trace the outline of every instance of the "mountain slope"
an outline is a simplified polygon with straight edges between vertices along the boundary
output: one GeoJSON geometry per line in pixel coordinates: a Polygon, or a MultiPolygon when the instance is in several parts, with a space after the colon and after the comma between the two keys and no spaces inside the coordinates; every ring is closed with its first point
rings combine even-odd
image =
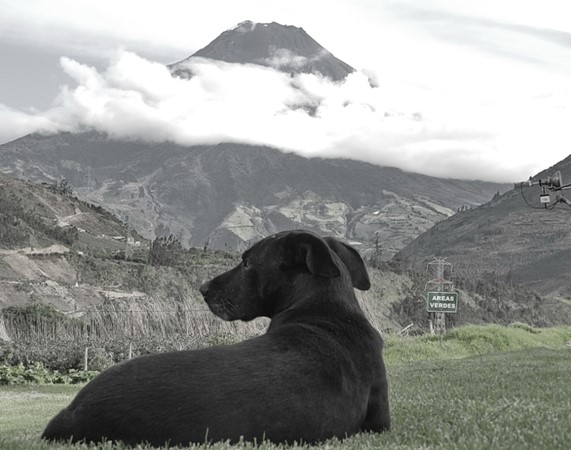
{"type": "MultiPolygon", "coordinates": [[[[460,212],[443,221],[408,245],[397,256],[410,262],[414,268],[421,269],[433,255],[443,256],[454,265],[456,272],[474,277],[486,272],[512,277],[543,294],[571,296],[571,282],[568,275],[571,270],[571,237],[569,224],[571,220],[571,208],[562,203],[551,209],[542,208],[539,198],[540,187],[518,187],[477,208],[460,212]]],[[[536,176],[533,180],[544,179],[558,171],[562,173],[564,183],[571,181],[571,156],[536,176]]],[[[556,198],[552,192],[552,202],[556,198]]]]}
{"type": "Polygon", "coordinates": [[[243,249],[250,241],[279,230],[303,227],[367,243],[370,247],[377,234],[386,258],[436,222],[451,215],[459,206],[481,204],[506,187],[493,183],[441,179],[351,160],[306,158],[269,148],[226,143],[212,146],[184,147],[172,144],[154,144],[112,140],[96,133],[72,134],[63,133],[55,136],[31,135],[0,146],[0,171],[38,182],[66,179],[79,197],[109,209],[121,217],[128,217],[129,223],[149,239],[174,233],[185,246],[209,246],[222,249],[243,249]]]}
{"type": "Polygon", "coordinates": [[[117,245],[118,240],[125,242],[125,224],[101,208],[84,202],[72,196],[69,187],[66,182],[38,185],[14,178],[0,173],[0,249],[4,249],[6,254],[10,254],[10,249],[31,248],[30,252],[42,247],[52,246],[66,252],[72,247],[78,251],[95,248],[112,250],[123,249],[125,244],[117,245]]]}
{"type": "Polygon", "coordinates": [[[188,78],[193,75],[186,65],[191,58],[200,57],[232,63],[247,64],[255,64],[268,67],[272,67],[288,73],[317,73],[336,81],[342,80],[349,74],[354,71],[352,67],[337,58],[319,44],[301,28],[281,25],[275,22],[263,24],[259,24],[249,21],[244,21],[234,28],[224,32],[209,44],[186,59],[168,66],[172,73],[178,77],[188,78]]]}

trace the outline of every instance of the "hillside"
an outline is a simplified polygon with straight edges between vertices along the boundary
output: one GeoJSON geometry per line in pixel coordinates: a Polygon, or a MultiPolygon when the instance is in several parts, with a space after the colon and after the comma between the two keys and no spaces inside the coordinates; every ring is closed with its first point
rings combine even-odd
{"type": "MultiPolygon", "coordinates": [[[[202,249],[185,249],[173,237],[154,240],[152,244],[139,237],[134,229],[129,232],[132,239],[124,240],[125,225],[105,211],[78,200],[63,185],[38,185],[0,174],[1,221],[15,226],[2,228],[0,236],[0,304],[4,317],[0,332],[1,336],[24,339],[31,330],[25,331],[32,323],[35,337],[84,336],[86,325],[94,336],[146,336],[148,332],[155,336],[175,336],[182,332],[207,336],[218,333],[259,333],[264,326],[264,319],[248,324],[229,324],[215,318],[206,308],[198,289],[201,283],[235,264],[237,255],[202,249]],[[52,312],[44,320],[45,307],[54,308],[67,325],[54,321],[52,312]]],[[[513,283],[504,283],[492,278],[477,280],[456,280],[461,296],[460,312],[450,319],[450,324],[495,322],[505,324],[517,321],[538,325],[556,324],[571,320],[571,305],[551,305],[536,294],[513,283]]],[[[416,329],[428,329],[424,291],[427,275],[408,271],[373,258],[368,264],[373,287],[369,291],[357,293],[362,305],[376,327],[385,331],[397,331],[412,322],[416,329]]]]}
{"type": "Polygon", "coordinates": [[[308,158],[270,148],[228,143],[215,145],[186,147],[168,143],[162,144],[113,140],[101,134],[91,132],[79,134],[63,133],[51,136],[31,135],[0,146],[0,171],[37,182],[52,182],[64,178],[79,198],[104,207],[120,217],[128,217],[129,223],[147,239],[174,234],[187,247],[204,247],[226,250],[243,250],[254,240],[280,230],[305,227],[323,233],[330,233],[361,244],[363,249],[372,248],[377,235],[385,260],[417,236],[464,205],[477,206],[506,189],[505,185],[484,182],[441,179],[351,160],[308,158]]]}
{"type": "MultiPolygon", "coordinates": [[[[127,229],[124,223],[102,208],[82,201],[73,196],[73,191],[65,180],[57,181],[53,184],[44,183],[40,185],[14,178],[0,173],[0,248],[5,253],[10,253],[11,249],[29,248],[27,253],[32,253],[42,247],[55,246],[68,251],[72,248],[77,251],[98,250],[104,252],[111,252],[124,249],[127,229]]],[[[134,247],[148,246],[148,243],[135,232],[129,235],[129,244],[134,247]]]]}
{"type": "MultiPolygon", "coordinates": [[[[478,277],[487,272],[514,279],[544,295],[571,297],[571,281],[568,276],[571,266],[571,244],[569,222],[571,218],[571,208],[563,203],[554,205],[557,193],[551,193],[552,202],[548,208],[542,207],[539,198],[541,191],[538,186],[515,188],[479,207],[459,212],[441,222],[404,248],[396,257],[406,261],[413,269],[422,270],[433,255],[445,257],[454,265],[455,272],[470,277],[478,277]]],[[[571,181],[571,156],[534,177],[533,180],[544,179],[561,170],[564,184],[571,181]]],[[[560,191],[564,195],[570,191],[560,191]]]]}

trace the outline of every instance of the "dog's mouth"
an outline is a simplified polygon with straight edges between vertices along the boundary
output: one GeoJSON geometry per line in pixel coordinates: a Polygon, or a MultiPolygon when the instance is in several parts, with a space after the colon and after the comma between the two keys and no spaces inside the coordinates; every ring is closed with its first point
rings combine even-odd
{"type": "Polygon", "coordinates": [[[237,320],[237,308],[228,300],[224,298],[214,298],[212,299],[205,299],[208,307],[212,313],[224,320],[228,321],[237,320]]]}

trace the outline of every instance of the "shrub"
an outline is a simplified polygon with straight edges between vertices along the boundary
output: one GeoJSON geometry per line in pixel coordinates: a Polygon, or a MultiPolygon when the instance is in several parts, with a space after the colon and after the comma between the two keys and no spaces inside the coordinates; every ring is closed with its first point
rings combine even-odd
{"type": "Polygon", "coordinates": [[[54,371],[65,372],[84,369],[85,360],[85,349],[88,348],[88,369],[98,371],[129,358],[129,349],[131,348],[133,357],[176,350],[194,349],[211,345],[207,340],[199,341],[195,338],[178,335],[170,337],[148,337],[132,340],[125,338],[93,339],[64,339],[39,341],[35,340],[6,342],[0,340],[0,364],[7,366],[20,366],[28,367],[40,364],[47,369],[54,371]]]}
{"type": "Polygon", "coordinates": [[[4,365],[0,365],[0,385],[16,385],[40,383],[43,384],[78,384],[87,382],[94,378],[100,372],[94,371],[82,371],[75,369],[71,369],[65,373],[49,370],[41,363],[36,363],[30,366],[19,364],[14,366],[4,365]]]}

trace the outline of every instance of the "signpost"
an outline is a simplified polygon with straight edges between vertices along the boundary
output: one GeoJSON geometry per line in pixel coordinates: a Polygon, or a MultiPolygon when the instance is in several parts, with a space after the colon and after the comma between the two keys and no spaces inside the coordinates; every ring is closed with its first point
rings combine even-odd
{"type": "Polygon", "coordinates": [[[435,258],[432,262],[428,263],[427,270],[434,269],[435,279],[427,282],[425,288],[427,292],[427,311],[431,316],[430,325],[432,334],[437,333],[442,334],[446,332],[446,314],[457,312],[458,302],[458,293],[453,290],[453,282],[444,280],[445,268],[451,269],[451,264],[445,261],[445,258],[435,258]]]}
{"type": "Polygon", "coordinates": [[[458,294],[457,292],[427,292],[427,311],[430,313],[457,313],[458,294]]]}

